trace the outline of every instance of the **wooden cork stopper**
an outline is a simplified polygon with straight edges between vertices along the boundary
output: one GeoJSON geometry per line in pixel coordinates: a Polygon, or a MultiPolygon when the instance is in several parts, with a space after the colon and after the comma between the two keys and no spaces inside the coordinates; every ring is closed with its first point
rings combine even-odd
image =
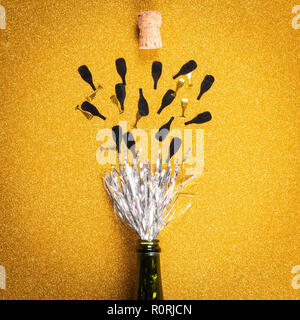
{"type": "Polygon", "coordinates": [[[161,23],[161,14],[156,11],[147,11],[139,13],[138,18],[138,26],[140,30],[139,37],[139,49],[157,49],[162,47],[162,43],[160,31],[161,23]]]}

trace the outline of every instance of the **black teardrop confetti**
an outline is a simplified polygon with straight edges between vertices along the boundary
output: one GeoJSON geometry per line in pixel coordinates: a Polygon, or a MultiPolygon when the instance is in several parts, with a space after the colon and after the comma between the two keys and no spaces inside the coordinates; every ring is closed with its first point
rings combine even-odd
{"type": "Polygon", "coordinates": [[[181,75],[183,75],[187,74],[191,72],[197,68],[197,63],[193,60],[191,60],[189,61],[183,65],[177,74],[173,76],[173,79],[175,79],[181,75]]]}
{"type": "Polygon", "coordinates": [[[174,138],[173,138],[170,144],[169,150],[169,154],[168,158],[166,162],[169,162],[174,155],[175,154],[176,154],[180,147],[182,143],[182,140],[180,138],[176,137],[174,138]]]}
{"type": "Polygon", "coordinates": [[[161,142],[162,141],[166,138],[170,130],[170,127],[174,119],[174,117],[171,117],[170,120],[159,129],[155,136],[156,139],[161,142]]]}
{"type": "Polygon", "coordinates": [[[119,83],[115,85],[115,90],[116,96],[118,100],[119,101],[121,106],[121,110],[124,111],[124,102],[126,95],[125,85],[121,84],[123,83],[119,83]]]}
{"type": "Polygon", "coordinates": [[[213,76],[211,75],[206,75],[203,80],[201,84],[200,91],[199,96],[198,94],[197,100],[200,100],[201,96],[210,89],[215,80],[213,76]]]}
{"type": "Polygon", "coordinates": [[[136,155],[136,144],[133,134],[131,132],[127,132],[123,135],[123,139],[127,147],[132,153],[135,159],[136,155]]]}
{"type": "Polygon", "coordinates": [[[116,144],[117,149],[118,153],[120,153],[120,149],[123,137],[122,133],[122,129],[121,127],[117,125],[112,128],[112,136],[116,144]]]}
{"type": "Polygon", "coordinates": [[[157,113],[160,114],[164,108],[171,104],[173,101],[175,97],[175,95],[174,97],[175,91],[170,89],[165,93],[165,94],[162,100],[160,109],[159,109],[157,113]]]}
{"type": "Polygon", "coordinates": [[[141,117],[142,116],[147,116],[149,113],[149,109],[148,104],[145,98],[144,98],[142,89],[140,87],[139,91],[140,97],[139,96],[138,107],[138,111],[141,117]]]}
{"type": "Polygon", "coordinates": [[[95,84],[94,86],[92,75],[90,71],[86,65],[83,65],[78,68],[78,71],[83,80],[87,82],[92,88],[95,92],[96,89],[95,84]]]}
{"type": "Polygon", "coordinates": [[[201,113],[196,116],[196,117],[189,121],[185,122],[185,125],[194,124],[200,124],[210,121],[212,118],[211,113],[207,111],[202,113],[201,113]]]}
{"type": "Polygon", "coordinates": [[[154,82],[154,89],[157,89],[157,85],[158,81],[161,76],[162,72],[162,63],[158,61],[154,61],[152,65],[152,75],[154,82]]]}
{"type": "Polygon", "coordinates": [[[100,117],[101,119],[106,120],[105,116],[102,115],[94,105],[86,101],[82,103],[81,108],[84,111],[88,112],[94,116],[100,117]]]}
{"type": "Polygon", "coordinates": [[[123,85],[126,85],[126,81],[125,77],[127,72],[126,62],[124,58],[119,58],[115,61],[116,65],[116,68],[118,73],[122,79],[123,85]]]}

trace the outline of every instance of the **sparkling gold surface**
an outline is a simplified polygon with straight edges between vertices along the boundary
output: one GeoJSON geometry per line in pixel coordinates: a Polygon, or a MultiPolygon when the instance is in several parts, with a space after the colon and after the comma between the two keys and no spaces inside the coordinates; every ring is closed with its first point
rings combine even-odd
{"type": "Polygon", "coordinates": [[[183,128],[179,99],[188,97],[187,119],[207,110],[213,114],[213,120],[205,125],[205,167],[203,175],[188,191],[200,194],[187,214],[168,226],[160,235],[162,274],[165,299],[299,299],[300,291],[292,288],[292,267],[300,264],[300,231],[298,183],[299,163],[299,127],[296,122],[299,111],[299,31],[291,27],[293,1],[191,1],[133,1],[125,0],[79,1],[2,0],[7,14],[7,30],[0,30],[1,150],[0,265],[6,266],[7,290],[0,290],[0,299],[133,299],[136,271],[136,238],[132,233],[123,230],[117,222],[100,179],[110,166],[99,166],[96,161],[97,131],[105,126],[112,127],[120,119],[134,123],[137,108],[138,88],[142,87],[150,108],[150,115],[140,120],[139,125],[150,130],[155,122],[159,126],[167,122],[175,111],[170,105],[159,117],[156,112],[164,92],[176,84],[172,77],[186,61],[194,58],[199,66],[192,76],[193,88],[182,88],[172,106],[177,108],[173,127],[183,128]],[[138,50],[137,14],[146,10],[159,10],[162,15],[162,49],[151,51],[138,50]],[[90,94],[90,88],[79,76],[76,69],[83,64],[88,65],[96,82],[103,86],[93,102],[108,119],[104,122],[96,117],[89,121],[73,108],[90,94]],[[115,69],[115,60],[118,56],[126,58],[128,91],[122,116],[110,100],[115,85],[120,79],[115,69]],[[204,74],[213,74],[216,80],[211,90],[197,102],[196,97],[204,74]],[[151,64],[155,59],[163,62],[163,73],[156,92],[152,89],[151,64]]]}

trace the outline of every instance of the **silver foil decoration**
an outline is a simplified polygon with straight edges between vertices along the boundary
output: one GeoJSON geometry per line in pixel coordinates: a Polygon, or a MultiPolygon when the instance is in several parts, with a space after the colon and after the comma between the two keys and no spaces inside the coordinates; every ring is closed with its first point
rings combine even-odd
{"type": "MultiPolygon", "coordinates": [[[[134,229],[142,240],[152,240],[156,239],[159,233],[174,217],[175,212],[174,205],[179,196],[179,192],[194,176],[181,183],[176,183],[180,170],[187,159],[190,150],[188,151],[182,164],[180,166],[177,159],[173,175],[170,161],[167,162],[165,170],[163,167],[163,162],[160,150],[155,168],[147,161],[144,163],[139,161],[141,151],[140,149],[131,166],[128,162],[125,149],[125,154],[124,164],[122,165],[119,158],[119,171],[113,166],[110,174],[106,173],[104,180],[104,185],[119,219],[126,225],[134,229]]],[[[187,211],[191,205],[190,202],[183,213],[187,211]]]]}

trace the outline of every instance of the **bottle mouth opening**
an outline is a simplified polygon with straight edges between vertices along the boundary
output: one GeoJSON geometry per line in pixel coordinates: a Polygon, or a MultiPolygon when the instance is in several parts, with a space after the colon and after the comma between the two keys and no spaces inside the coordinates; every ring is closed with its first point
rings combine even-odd
{"type": "Polygon", "coordinates": [[[137,241],[138,245],[137,250],[139,253],[156,252],[160,252],[161,250],[159,246],[159,240],[155,239],[156,240],[139,240],[137,241]]]}

